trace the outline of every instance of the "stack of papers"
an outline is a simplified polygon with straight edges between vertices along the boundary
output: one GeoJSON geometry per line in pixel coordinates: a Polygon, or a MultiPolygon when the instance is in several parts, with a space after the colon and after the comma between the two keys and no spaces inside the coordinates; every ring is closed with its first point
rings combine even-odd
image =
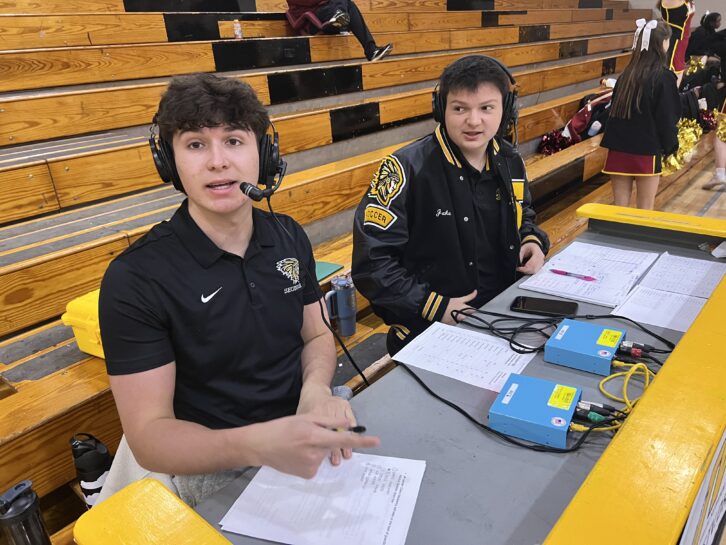
{"type": "Polygon", "coordinates": [[[435,322],[395,355],[395,360],[413,366],[436,373],[483,388],[497,392],[501,390],[511,373],[520,373],[533,358],[535,354],[520,354],[510,349],[508,341],[483,333],[435,322]]]}
{"type": "Polygon", "coordinates": [[[641,286],[660,290],[675,293],[707,299],[718,285],[726,271],[726,264],[715,262],[669,255],[666,251],[658,260],[641,282],[641,286]]]}
{"type": "Polygon", "coordinates": [[[726,272],[726,264],[696,259],[680,257],[664,253],[658,260],[641,282],[619,306],[613,310],[612,314],[627,317],[635,321],[685,332],[695,319],[707,300],[726,272]]]}
{"type": "Polygon", "coordinates": [[[547,262],[541,270],[519,285],[524,289],[610,307],[614,307],[623,302],[633,287],[658,256],[658,253],[632,251],[579,242],[574,242],[547,262]],[[552,271],[560,271],[568,274],[557,274],[552,271]]]}
{"type": "Polygon", "coordinates": [[[425,469],[425,461],[412,460],[354,453],[352,459],[343,461],[340,466],[332,466],[326,459],[314,478],[309,480],[285,474],[268,467],[262,467],[221,521],[222,530],[292,545],[404,545],[425,469]]]}

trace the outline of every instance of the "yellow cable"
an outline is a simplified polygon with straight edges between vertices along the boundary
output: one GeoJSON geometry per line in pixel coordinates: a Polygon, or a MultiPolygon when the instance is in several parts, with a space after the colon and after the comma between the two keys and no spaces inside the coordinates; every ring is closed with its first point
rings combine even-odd
{"type": "MultiPolygon", "coordinates": [[[[624,404],[625,408],[619,411],[622,414],[627,416],[633,409],[640,397],[630,399],[628,392],[628,387],[631,379],[637,376],[643,378],[643,392],[648,388],[655,375],[644,363],[628,363],[617,360],[613,360],[612,365],[617,368],[624,368],[625,370],[616,372],[602,379],[599,384],[599,390],[606,397],[617,402],[624,404]],[[606,390],[605,384],[618,377],[623,377],[622,393],[622,397],[619,397],[606,390]]],[[[617,430],[622,426],[622,422],[618,421],[609,426],[593,428],[584,425],[573,423],[570,424],[570,430],[577,432],[585,432],[591,429],[593,432],[601,432],[617,430]]]]}
{"type": "Polygon", "coordinates": [[[584,432],[590,430],[594,432],[603,432],[610,431],[618,429],[622,424],[618,422],[610,426],[604,427],[596,427],[592,428],[584,425],[573,423],[570,424],[570,430],[577,432],[584,432]]]}
{"type": "Polygon", "coordinates": [[[612,364],[616,367],[620,367],[628,369],[627,371],[620,371],[612,374],[600,381],[599,387],[600,392],[606,397],[617,402],[622,403],[627,407],[621,412],[629,413],[640,398],[631,399],[628,395],[628,386],[631,379],[636,376],[643,376],[644,390],[649,386],[651,381],[656,375],[643,363],[630,364],[616,360],[612,364]],[[623,377],[622,397],[619,397],[606,390],[605,384],[618,377],[623,377]]]}

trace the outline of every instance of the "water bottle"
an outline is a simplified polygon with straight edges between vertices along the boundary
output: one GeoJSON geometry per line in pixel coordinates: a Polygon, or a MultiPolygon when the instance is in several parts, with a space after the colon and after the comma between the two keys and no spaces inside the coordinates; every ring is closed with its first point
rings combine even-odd
{"type": "Polygon", "coordinates": [[[587,132],[588,136],[593,137],[591,136],[595,136],[599,132],[602,127],[602,123],[601,122],[596,120],[591,125],[587,132]]]}
{"type": "Polygon", "coordinates": [[[91,508],[97,500],[112,463],[112,458],[106,446],[98,439],[88,433],[80,433],[73,436],[70,440],[71,449],[77,474],[87,507],[91,508]]]}
{"type": "Polygon", "coordinates": [[[331,281],[332,289],[325,295],[326,305],[331,319],[337,319],[338,327],[338,331],[341,336],[350,336],[354,334],[356,330],[356,314],[357,310],[356,306],[355,289],[350,275],[341,275],[334,277],[331,281]]]}
{"type": "Polygon", "coordinates": [[[38,495],[32,490],[32,481],[26,480],[19,483],[0,496],[0,525],[9,545],[51,545],[50,538],[41,516],[38,495]]]}
{"type": "Polygon", "coordinates": [[[243,34],[241,25],[239,20],[235,19],[233,22],[233,29],[234,35],[236,39],[241,39],[243,38],[243,34]]]}

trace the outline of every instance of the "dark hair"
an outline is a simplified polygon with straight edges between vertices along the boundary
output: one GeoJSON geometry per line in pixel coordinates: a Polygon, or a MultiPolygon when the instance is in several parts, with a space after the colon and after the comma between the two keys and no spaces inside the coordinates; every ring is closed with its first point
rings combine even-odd
{"type": "Polygon", "coordinates": [[[641,45],[646,29],[644,28],[640,33],[632,53],[631,61],[617,80],[617,90],[613,98],[610,115],[615,118],[630,119],[633,108],[640,113],[640,103],[645,84],[657,75],[660,70],[667,70],[666,59],[666,53],[663,49],[662,45],[665,40],[671,37],[671,28],[662,20],[658,20],[657,26],[651,30],[649,48],[641,52],[641,45]]]}
{"type": "Polygon", "coordinates": [[[482,55],[470,55],[461,58],[449,65],[441,75],[439,87],[440,95],[445,105],[449,92],[463,90],[475,92],[482,83],[491,83],[501,92],[503,99],[510,89],[510,81],[508,76],[502,68],[493,60],[482,55]]]}
{"type": "Polygon", "coordinates": [[[717,19],[721,17],[720,13],[716,12],[711,12],[709,13],[705,13],[702,17],[700,21],[700,25],[708,30],[716,30],[712,25],[717,19]]]}
{"type": "Polygon", "coordinates": [[[160,101],[156,119],[161,137],[170,143],[176,131],[195,130],[210,127],[229,126],[235,128],[254,132],[258,141],[264,136],[270,121],[268,113],[259,100],[250,85],[234,78],[222,77],[206,73],[197,73],[172,78],[160,101]]]}

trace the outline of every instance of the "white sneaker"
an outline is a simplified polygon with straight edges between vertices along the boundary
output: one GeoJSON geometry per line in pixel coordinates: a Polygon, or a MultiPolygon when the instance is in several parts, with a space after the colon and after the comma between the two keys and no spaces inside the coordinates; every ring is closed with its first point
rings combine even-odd
{"type": "Polygon", "coordinates": [[[726,191],[726,180],[722,180],[714,176],[710,181],[702,186],[702,189],[709,190],[722,191],[726,191]]]}

